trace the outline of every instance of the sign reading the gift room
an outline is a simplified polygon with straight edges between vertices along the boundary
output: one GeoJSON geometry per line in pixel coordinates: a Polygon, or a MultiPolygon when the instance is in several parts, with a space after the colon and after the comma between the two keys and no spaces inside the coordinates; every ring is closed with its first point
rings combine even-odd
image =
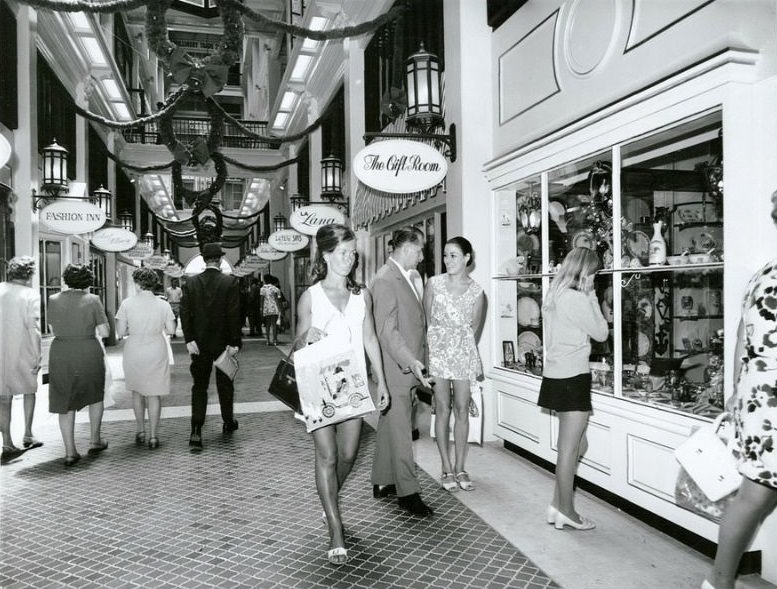
{"type": "Polygon", "coordinates": [[[105,224],[106,216],[102,209],[90,203],[82,201],[74,201],[68,202],[62,200],[51,203],[41,210],[39,219],[49,230],[68,235],[83,234],[95,231],[105,224]]]}
{"type": "Polygon", "coordinates": [[[294,229],[300,233],[307,235],[314,236],[320,227],[332,224],[342,224],[346,221],[343,213],[332,207],[320,204],[315,204],[302,207],[292,213],[288,221],[294,229]]]}
{"type": "Polygon", "coordinates": [[[376,190],[395,194],[412,193],[429,189],[441,183],[447,174],[447,161],[441,153],[429,145],[416,141],[398,139],[392,140],[375,141],[358,152],[353,161],[353,170],[358,179],[367,186],[376,190]]]}

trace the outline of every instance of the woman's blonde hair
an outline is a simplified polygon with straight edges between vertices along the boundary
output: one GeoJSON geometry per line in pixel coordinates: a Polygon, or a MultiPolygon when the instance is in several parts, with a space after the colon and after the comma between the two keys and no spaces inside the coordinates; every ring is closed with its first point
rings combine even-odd
{"type": "Polygon", "coordinates": [[[552,309],[560,292],[568,288],[579,289],[581,278],[594,274],[601,266],[599,257],[595,251],[584,247],[576,247],[569,252],[561,264],[558,271],[552,280],[551,285],[545,298],[543,309],[552,309]]]}

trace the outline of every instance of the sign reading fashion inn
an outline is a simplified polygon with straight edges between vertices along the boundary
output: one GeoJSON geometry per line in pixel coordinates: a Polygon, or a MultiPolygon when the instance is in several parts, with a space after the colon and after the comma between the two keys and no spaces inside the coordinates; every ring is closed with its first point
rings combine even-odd
{"type": "Polygon", "coordinates": [[[445,157],[438,151],[427,144],[416,141],[398,139],[394,140],[375,141],[358,152],[353,161],[353,170],[358,179],[367,186],[376,190],[396,194],[419,192],[433,187],[441,183],[447,174],[448,166],[445,157]]]}
{"type": "Polygon", "coordinates": [[[107,215],[98,207],[90,203],[81,201],[68,202],[64,201],[55,201],[41,210],[40,215],[40,220],[49,229],[56,232],[71,235],[88,233],[100,229],[105,223],[107,215]]]}

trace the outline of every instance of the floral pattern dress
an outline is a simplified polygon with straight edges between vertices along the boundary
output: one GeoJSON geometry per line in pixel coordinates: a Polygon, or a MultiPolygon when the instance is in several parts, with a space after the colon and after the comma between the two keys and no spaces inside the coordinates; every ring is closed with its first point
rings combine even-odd
{"type": "Polygon", "coordinates": [[[433,297],[430,316],[428,320],[427,342],[429,354],[429,374],[435,377],[453,380],[465,380],[473,382],[482,375],[482,365],[475,339],[472,323],[476,301],[482,294],[483,290],[474,280],[470,280],[469,286],[463,294],[455,294],[449,291],[447,274],[430,277],[427,287],[432,289],[433,297]]]}
{"type": "Polygon", "coordinates": [[[746,477],[756,482],[777,488],[777,382],[777,258],[764,266],[750,279],[744,298],[742,311],[745,353],[737,385],[737,395],[734,413],[739,471],[746,477]]]}

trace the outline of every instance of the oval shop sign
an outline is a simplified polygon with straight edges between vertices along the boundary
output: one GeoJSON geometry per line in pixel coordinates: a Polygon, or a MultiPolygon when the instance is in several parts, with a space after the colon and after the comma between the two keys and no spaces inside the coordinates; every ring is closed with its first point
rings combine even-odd
{"type": "Polygon", "coordinates": [[[91,239],[91,243],[100,250],[112,252],[120,252],[128,250],[134,247],[137,243],[137,235],[125,229],[118,227],[107,227],[97,231],[91,239]]]}
{"type": "Polygon", "coordinates": [[[268,244],[277,250],[284,252],[292,252],[300,250],[307,246],[309,241],[309,237],[300,233],[293,229],[284,229],[270,234],[268,238],[268,244]]]}
{"type": "Polygon", "coordinates": [[[311,236],[315,235],[320,227],[331,224],[342,224],[346,221],[344,214],[336,208],[321,204],[312,204],[298,209],[291,214],[289,221],[292,227],[300,233],[311,236]]]}
{"type": "Polygon", "coordinates": [[[51,203],[40,211],[40,221],[53,231],[67,235],[84,234],[98,230],[105,224],[106,218],[105,212],[95,205],[82,201],[67,202],[60,200],[51,203]]]}
{"type": "Polygon", "coordinates": [[[353,170],[358,179],[367,186],[376,190],[395,194],[412,193],[428,189],[440,184],[446,176],[448,167],[445,157],[433,147],[417,141],[397,139],[391,140],[375,141],[358,152],[353,161],[353,170]]]}

